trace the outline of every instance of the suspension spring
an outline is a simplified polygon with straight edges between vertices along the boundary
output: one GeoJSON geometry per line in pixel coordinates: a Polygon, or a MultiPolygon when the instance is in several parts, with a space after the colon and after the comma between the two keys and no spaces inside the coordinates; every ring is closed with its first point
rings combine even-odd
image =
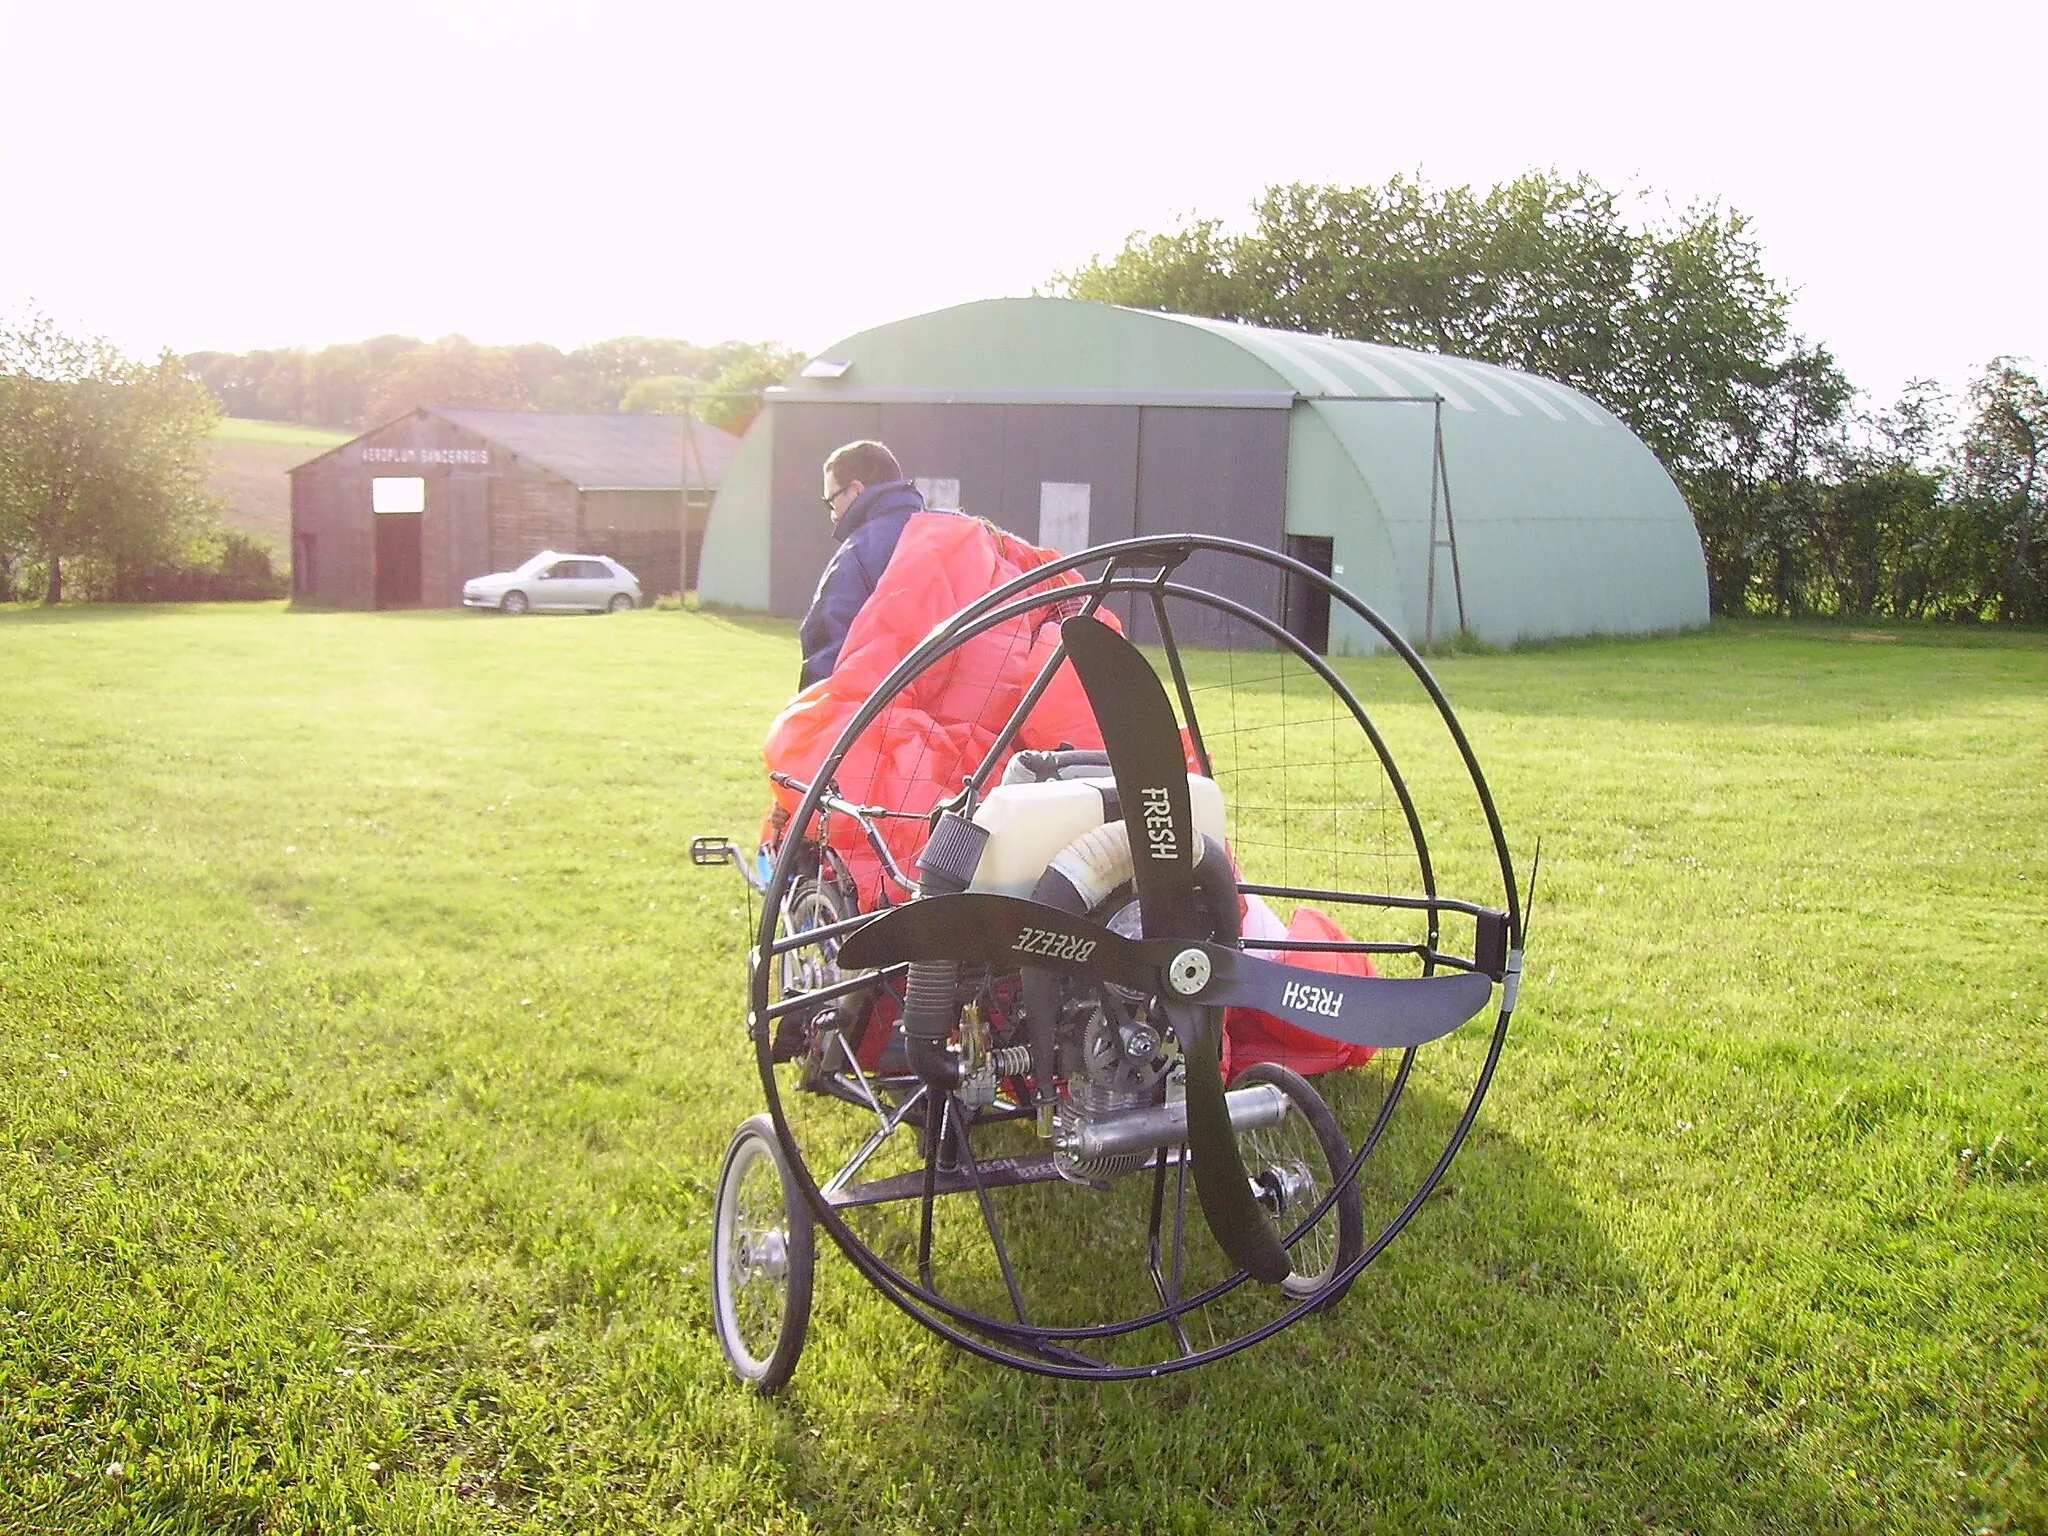
{"type": "Polygon", "coordinates": [[[997,1079],[1028,1076],[1031,1070],[1031,1053],[1029,1045],[1013,1045],[992,1051],[988,1059],[991,1071],[997,1079]]]}

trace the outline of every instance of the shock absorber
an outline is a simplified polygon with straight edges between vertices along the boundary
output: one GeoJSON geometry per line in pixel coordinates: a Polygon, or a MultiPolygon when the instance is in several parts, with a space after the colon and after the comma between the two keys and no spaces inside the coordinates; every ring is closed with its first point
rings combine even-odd
{"type": "Polygon", "coordinates": [[[996,1049],[990,1053],[989,1066],[991,1074],[998,1080],[1027,1076],[1032,1071],[1032,1054],[1029,1045],[1014,1045],[996,1049]]]}

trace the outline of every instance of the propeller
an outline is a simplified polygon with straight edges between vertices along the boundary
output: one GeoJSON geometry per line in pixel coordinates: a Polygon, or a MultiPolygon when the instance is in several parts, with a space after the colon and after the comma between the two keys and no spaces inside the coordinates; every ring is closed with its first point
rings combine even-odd
{"type": "Polygon", "coordinates": [[[989,893],[935,895],[886,910],[845,938],[837,955],[842,968],[871,969],[912,962],[949,961],[1003,968],[1029,965],[1210,1007],[1251,1007],[1320,1036],[1350,1044],[1395,1050],[1423,1044],[1448,1034],[1479,1012],[1490,998],[1493,983],[1483,974],[1457,972],[1418,978],[1342,975],[1274,961],[1209,940],[1186,942],[1128,937],[1084,917],[1024,899],[989,893]]]}

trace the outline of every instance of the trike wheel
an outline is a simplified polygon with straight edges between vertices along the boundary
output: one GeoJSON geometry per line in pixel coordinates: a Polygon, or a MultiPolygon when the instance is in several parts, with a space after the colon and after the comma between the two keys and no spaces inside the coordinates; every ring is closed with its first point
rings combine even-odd
{"type": "MultiPolygon", "coordinates": [[[[1352,1160],[1352,1149],[1322,1095],[1301,1075],[1276,1063],[1260,1061],[1236,1076],[1232,1088],[1269,1084],[1281,1089],[1289,1099],[1286,1115],[1277,1125],[1239,1132],[1239,1153],[1278,1237],[1285,1242],[1339,1182],[1352,1160]]],[[[1294,1271],[1282,1284],[1283,1292],[1297,1301],[1319,1296],[1324,1310],[1342,1298],[1345,1287],[1332,1288],[1332,1282],[1362,1251],[1364,1240],[1363,1202],[1355,1180],[1343,1186],[1333,1205],[1289,1246],[1294,1271]]]]}
{"type": "Polygon", "coordinates": [[[740,1380],[764,1394],[776,1392],[791,1376],[805,1341],[811,1304],[814,1258],[813,1217],[790,1176],[769,1115],[759,1114],[743,1122],[731,1142],[720,1173],[715,1200],[712,1258],[712,1308],[715,1329],[729,1364],[740,1380]]]}
{"type": "MultiPolygon", "coordinates": [[[[833,872],[829,859],[820,859],[816,872],[794,880],[781,904],[777,927],[777,939],[792,939],[810,931],[829,926],[852,914],[853,906],[833,872]]],[[[837,962],[838,940],[828,939],[785,952],[780,958],[780,996],[785,999],[830,987],[841,978],[837,962]]],[[[811,1031],[815,1010],[806,1009],[785,1014],[776,1028],[771,1058],[786,1062],[802,1055],[812,1046],[811,1031]]],[[[853,1041],[857,1046],[860,1030],[853,1030],[853,1041]]]]}

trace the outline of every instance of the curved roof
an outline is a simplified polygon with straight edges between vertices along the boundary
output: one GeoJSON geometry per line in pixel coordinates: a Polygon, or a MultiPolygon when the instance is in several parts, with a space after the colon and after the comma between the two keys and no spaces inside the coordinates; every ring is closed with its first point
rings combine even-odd
{"type": "Polygon", "coordinates": [[[1340,338],[1310,335],[1197,317],[1161,315],[1165,319],[1208,330],[1255,354],[1305,398],[1408,400],[1440,398],[1451,410],[1467,413],[1493,411],[1510,418],[1534,414],[1562,424],[1572,415],[1593,426],[1626,426],[1587,396],[1552,380],[1487,363],[1340,338]]]}

